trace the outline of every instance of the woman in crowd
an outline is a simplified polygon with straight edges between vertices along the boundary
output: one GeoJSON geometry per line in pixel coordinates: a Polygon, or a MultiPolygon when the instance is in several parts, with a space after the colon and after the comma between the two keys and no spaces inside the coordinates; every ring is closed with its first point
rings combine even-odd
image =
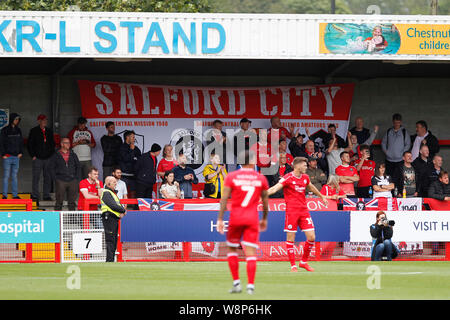
{"type": "Polygon", "coordinates": [[[175,166],[179,165],[173,156],[173,149],[172,145],[168,144],[166,144],[163,149],[162,156],[162,158],[158,164],[157,171],[157,175],[162,178],[164,178],[166,171],[172,170],[175,166]]]}
{"type": "Polygon", "coordinates": [[[175,181],[174,174],[171,170],[165,172],[164,177],[160,190],[161,197],[164,199],[180,199],[181,197],[181,192],[179,186],[179,182],[175,181]]]}
{"type": "Polygon", "coordinates": [[[205,166],[203,173],[203,175],[205,178],[205,187],[204,194],[206,198],[213,198],[217,199],[221,198],[221,191],[223,187],[225,178],[227,175],[227,171],[224,165],[220,165],[221,161],[219,155],[212,154],[210,160],[211,163],[205,166]]]}
{"type": "MultiPolygon", "coordinates": [[[[173,149],[172,145],[168,144],[166,144],[163,149],[162,156],[162,158],[159,162],[157,168],[157,173],[158,181],[157,190],[160,190],[161,182],[159,179],[164,179],[165,174],[167,171],[171,171],[174,167],[178,165],[177,161],[173,155],[173,149]]],[[[158,197],[162,197],[161,193],[159,193],[158,197]]]]}
{"type": "Polygon", "coordinates": [[[386,167],[384,163],[380,163],[376,165],[375,170],[374,176],[372,178],[373,198],[381,197],[392,198],[392,190],[396,187],[392,181],[390,176],[385,175],[386,171],[386,167]]]}
{"type": "Polygon", "coordinates": [[[327,199],[338,200],[342,198],[346,198],[346,195],[343,190],[340,189],[338,176],[334,175],[330,175],[328,179],[326,184],[324,185],[323,186],[320,192],[324,195],[327,199]]]}

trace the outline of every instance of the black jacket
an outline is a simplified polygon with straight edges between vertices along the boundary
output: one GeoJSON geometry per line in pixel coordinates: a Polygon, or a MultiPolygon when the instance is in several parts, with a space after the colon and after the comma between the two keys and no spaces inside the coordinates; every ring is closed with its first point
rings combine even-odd
{"type": "MultiPolygon", "coordinates": [[[[127,212],[126,211],[122,205],[117,204],[115,200],[112,195],[108,192],[103,192],[101,200],[104,204],[112,210],[116,212],[123,213],[127,212]]],[[[115,191],[110,189],[110,188],[105,187],[105,189],[107,189],[115,193],[115,191]]]]}
{"type": "Polygon", "coordinates": [[[50,163],[49,167],[50,169],[50,173],[53,179],[68,182],[75,180],[78,180],[81,173],[81,168],[79,160],[76,154],[71,150],[70,151],[69,159],[67,165],[59,150],[54,153],[50,159],[50,163]]]}
{"type": "Polygon", "coordinates": [[[430,171],[428,167],[433,165],[430,159],[427,159],[427,161],[421,160],[423,159],[419,156],[413,161],[412,166],[414,167],[416,174],[416,180],[418,195],[420,197],[427,197],[430,181],[428,177],[430,171]]]}
{"type": "MultiPolygon", "coordinates": [[[[314,141],[319,138],[322,139],[322,142],[324,146],[324,150],[328,149],[329,145],[329,143],[332,139],[332,135],[322,129],[309,136],[310,140],[314,141]]],[[[348,144],[344,139],[337,134],[336,133],[337,145],[338,143],[338,148],[345,148],[349,145],[348,144]]]]}
{"type": "Polygon", "coordinates": [[[52,129],[46,127],[45,130],[46,141],[44,141],[44,135],[39,125],[30,130],[27,144],[27,148],[31,158],[35,157],[39,159],[48,159],[52,156],[55,151],[55,146],[54,137],[52,129]]]}
{"type": "MultiPolygon", "coordinates": [[[[377,224],[372,224],[370,227],[370,233],[373,239],[374,239],[372,247],[372,259],[373,261],[375,249],[374,248],[385,240],[387,239],[391,239],[393,235],[393,230],[392,226],[381,226],[377,224]]],[[[398,253],[396,249],[397,248],[393,248],[392,253],[392,257],[393,259],[397,257],[398,253]]]]}
{"type": "Polygon", "coordinates": [[[157,165],[157,161],[156,156],[154,161],[150,153],[151,152],[146,152],[138,159],[135,166],[136,178],[136,182],[150,186],[156,182],[157,165]]]}
{"type": "Polygon", "coordinates": [[[138,159],[141,155],[141,151],[136,145],[134,149],[131,149],[129,144],[125,143],[123,143],[120,148],[119,151],[119,165],[123,173],[130,174],[135,174],[135,166],[138,159]]]}
{"type": "Polygon", "coordinates": [[[289,150],[291,154],[294,158],[297,157],[304,157],[308,158],[308,155],[305,150],[304,145],[305,144],[299,145],[298,145],[295,138],[293,140],[292,138],[288,145],[289,150]]]}
{"type": "Polygon", "coordinates": [[[432,182],[429,188],[428,193],[428,197],[439,200],[444,200],[445,197],[450,197],[450,184],[444,184],[440,181],[439,180],[432,182]]]}
{"type": "MultiPolygon", "coordinates": [[[[437,138],[430,132],[432,131],[428,131],[428,135],[425,137],[426,143],[429,149],[429,157],[432,159],[434,155],[438,153],[440,149],[439,142],[437,138]]],[[[413,147],[415,139],[416,139],[417,135],[416,133],[415,135],[411,136],[411,148],[413,147]]]]}
{"type": "Polygon", "coordinates": [[[370,135],[370,130],[366,128],[363,128],[362,131],[357,131],[355,126],[349,130],[351,133],[357,137],[357,140],[358,144],[362,144],[369,139],[370,135]]]}
{"type": "Polygon", "coordinates": [[[11,113],[10,118],[9,125],[3,128],[0,132],[0,148],[1,156],[8,154],[14,156],[16,156],[23,153],[23,139],[21,129],[17,126],[12,127],[12,123],[15,118],[19,116],[17,113],[11,113]]]}
{"type": "Polygon", "coordinates": [[[120,147],[121,149],[122,143],[122,139],[120,136],[116,135],[111,136],[105,135],[101,138],[101,145],[104,155],[103,163],[102,164],[104,167],[118,165],[119,161],[120,147]]]}

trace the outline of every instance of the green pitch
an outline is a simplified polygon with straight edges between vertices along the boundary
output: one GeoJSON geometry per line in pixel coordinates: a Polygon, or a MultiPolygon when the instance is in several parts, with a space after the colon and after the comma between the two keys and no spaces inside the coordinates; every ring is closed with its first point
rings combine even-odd
{"type": "MultiPolygon", "coordinates": [[[[229,295],[228,290],[231,286],[231,278],[226,262],[189,262],[111,263],[94,263],[76,264],[80,272],[80,289],[67,289],[67,281],[73,285],[77,283],[67,271],[71,264],[0,264],[0,299],[104,299],[203,300],[266,299],[271,300],[282,299],[287,300],[296,299],[450,299],[450,262],[409,262],[395,261],[391,262],[310,262],[316,271],[311,273],[302,269],[297,273],[289,273],[289,262],[258,262],[256,278],[256,290],[254,295],[250,296],[245,293],[229,295]],[[376,266],[380,268],[380,289],[369,290],[367,286],[368,278],[372,275],[366,273],[369,266],[376,266]]],[[[246,281],[245,262],[240,262],[241,280],[245,289],[246,281]]]]}

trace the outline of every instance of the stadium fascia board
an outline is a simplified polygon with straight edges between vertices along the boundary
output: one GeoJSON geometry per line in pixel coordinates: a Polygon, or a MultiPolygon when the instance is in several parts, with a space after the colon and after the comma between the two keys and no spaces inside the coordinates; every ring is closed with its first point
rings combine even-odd
{"type": "Polygon", "coordinates": [[[268,59],[379,60],[398,60],[423,61],[450,60],[450,54],[390,54],[320,53],[320,25],[330,23],[438,25],[450,27],[450,16],[412,15],[333,15],[295,14],[251,14],[205,13],[92,12],[66,11],[62,12],[34,11],[0,11],[0,53],[2,57],[89,58],[132,59],[167,58],[245,59],[268,59]]]}

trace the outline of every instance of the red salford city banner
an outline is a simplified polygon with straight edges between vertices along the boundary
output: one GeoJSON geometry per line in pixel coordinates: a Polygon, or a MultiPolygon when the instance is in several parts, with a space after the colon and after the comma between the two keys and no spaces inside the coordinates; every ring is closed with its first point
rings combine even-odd
{"type": "MultiPolygon", "coordinates": [[[[136,145],[144,152],[148,151],[154,142],[162,146],[169,143],[175,146],[182,137],[191,136],[193,141],[200,142],[187,147],[191,151],[185,153],[190,163],[189,154],[201,154],[206,144],[204,133],[216,118],[224,122],[223,131],[232,136],[239,128],[239,120],[245,117],[252,121],[251,128],[270,129],[270,117],[278,116],[286,128],[291,122],[297,130],[303,134],[308,127],[311,134],[321,129],[327,131],[328,124],[332,123],[336,124],[338,134],[345,138],[347,130],[354,88],[354,84],[341,84],[277,87],[188,87],[166,86],[98,81],[78,80],[83,116],[88,119],[88,126],[92,131],[97,142],[106,132],[104,125],[108,121],[115,121],[116,133],[122,135],[124,131],[132,129],[136,132],[137,141],[136,145]]],[[[100,169],[103,155],[99,142],[93,152],[93,164],[100,169]]],[[[193,167],[202,182],[202,169],[209,159],[198,161],[193,167]]]]}

